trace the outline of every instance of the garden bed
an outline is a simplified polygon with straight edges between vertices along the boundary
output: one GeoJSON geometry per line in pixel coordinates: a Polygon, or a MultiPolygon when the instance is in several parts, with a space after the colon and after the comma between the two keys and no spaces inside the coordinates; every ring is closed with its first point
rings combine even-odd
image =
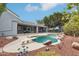
{"type": "Polygon", "coordinates": [[[17,39],[6,39],[6,37],[0,37],[0,48],[3,47],[7,44],[17,39]]]}

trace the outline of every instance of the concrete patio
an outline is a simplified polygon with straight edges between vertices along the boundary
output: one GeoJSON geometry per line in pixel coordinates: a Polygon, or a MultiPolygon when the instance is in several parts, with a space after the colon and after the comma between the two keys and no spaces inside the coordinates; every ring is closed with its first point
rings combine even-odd
{"type": "MultiPolygon", "coordinates": [[[[17,49],[21,47],[22,42],[25,41],[29,40],[30,41],[36,37],[32,37],[30,36],[35,36],[33,35],[35,34],[29,35],[29,37],[26,35],[23,34],[21,35],[16,36],[19,38],[17,40],[10,43],[4,46],[3,50],[6,52],[19,52],[17,49]]],[[[41,48],[46,46],[41,43],[33,42],[30,43],[26,44],[27,45],[24,45],[29,47],[28,51],[31,51],[41,48]]],[[[44,35],[43,33],[42,35],[44,35]]],[[[36,36],[36,33],[35,35],[36,36]]],[[[46,34],[45,33],[45,35],[46,35],[46,34]]]]}

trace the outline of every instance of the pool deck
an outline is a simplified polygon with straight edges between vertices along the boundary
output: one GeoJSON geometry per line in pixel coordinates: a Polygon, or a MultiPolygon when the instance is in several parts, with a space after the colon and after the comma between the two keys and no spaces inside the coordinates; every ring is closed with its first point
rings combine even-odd
{"type": "MultiPolygon", "coordinates": [[[[10,43],[4,46],[3,50],[6,52],[19,52],[17,49],[21,47],[22,42],[25,41],[29,40],[30,41],[36,37],[37,36],[47,35],[51,33],[38,33],[36,34],[24,34],[18,35],[16,36],[20,39],[17,39],[17,40],[10,43]]],[[[29,43],[24,46],[28,46],[29,47],[28,51],[31,51],[36,50],[40,48],[41,48],[46,46],[41,43],[33,42],[31,42],[29,43]]],[[[58,44],[60,42],[58,41],[56,44],[58,44]]],[[[54,45],[54,44],[53,43],[53,45],[54,45]]]]}

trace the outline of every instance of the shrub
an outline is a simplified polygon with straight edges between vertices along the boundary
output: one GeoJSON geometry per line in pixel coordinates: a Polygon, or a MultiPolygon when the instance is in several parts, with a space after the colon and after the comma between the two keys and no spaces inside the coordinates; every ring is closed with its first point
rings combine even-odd
{"type": "Polygon", "coordinates": [[[0,3],[0,17],[1,15],[6,9],[6,4],[4,3],[0,3]]]}
{"type": "Polygon", "coordinates": [[[65,34],[70,35],[74,35],[74,33],[77,37],[79,34],[79,16],[78,15],[74,15],[74,16],[70,18],[69,22],[64,25],[63,29],[65,34]]]}

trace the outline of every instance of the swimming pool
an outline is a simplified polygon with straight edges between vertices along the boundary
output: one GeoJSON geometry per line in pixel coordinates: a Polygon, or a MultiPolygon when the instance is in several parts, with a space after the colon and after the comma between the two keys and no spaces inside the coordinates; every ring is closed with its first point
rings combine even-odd
{"type": "Polygon", "coordinates": [[[39,43],[43,43],[47,41],[47,40],[51,40],[53,44],[54,43],[57,43],[58,41],[56,38],[57,34],[51,34],[49,35],[36,37],[36,38],[32,40],[39,43]]]}

